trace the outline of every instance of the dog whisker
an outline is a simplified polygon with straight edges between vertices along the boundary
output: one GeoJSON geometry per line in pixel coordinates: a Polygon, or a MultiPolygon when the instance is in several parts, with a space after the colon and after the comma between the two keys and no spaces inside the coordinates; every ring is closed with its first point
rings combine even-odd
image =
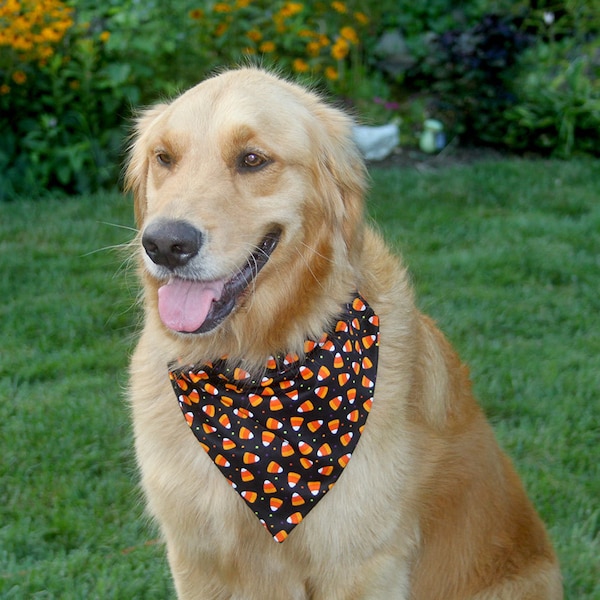
{"type": "Polygon", "coordinates": [[[335,262],[334,259],[319,252],[313,247],[309,245],[302,241],[301,240],[300,244],[310,250],[313,254],[326,261],[333,264],[335,262]]]}
{"type": "MultiPolygon", "coordinates": [[[[312,276],[315,282],[321,289],[325,290],[324,284],[322,283],[314,272],[310,263],[304,253],[297,247],[295,247],[294,250],[300,257],[308,270],[312,276]]],[[[301,244],[312,251],[316,256],[322,256],[318,252],[311,247],[304,243],[301,244]]]]}
{"type": "Polygon", "coordinates": [[[83,257],[91,256],[92,255],[106,251],[117,250],[128,250],[130,247],[130,242],[124,242],[124,243],[105,246],[95,249],[81,255],[83,257]]]}
{"type": "Polygon", "coordinates": [[[98,221],[98,224],[104,225],[117,228],[122,229],[136,233],[139,232],[137,228],[120,224],[102,221],[98,221]]]}

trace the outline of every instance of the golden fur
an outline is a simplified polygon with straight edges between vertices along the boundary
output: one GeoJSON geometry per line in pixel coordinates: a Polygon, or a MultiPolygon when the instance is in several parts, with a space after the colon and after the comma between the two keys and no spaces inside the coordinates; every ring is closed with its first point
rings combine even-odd
{"type": "Polygon", "coordinates": [[[182,599],[289,600],[553,600],[563,597],[559,569],[548,537],[518,478],[472,396],[467,370],[433,322],[418,312],[405,269],[363,217],[365,168],[351,140],[351,120],[310,92],[261,70],[250,68],[223,73],[196,86],[173,101],[145,111],[138,121],[126,174],[127,188],[133,192],[139,232],[159,218],[184,219],[204,232],[203,258],[213,277],[223,277],[240,266],[274,223],[282,229],[280,243],[233,313],[213,331],[205,334],[177,334],[164,327],[157,313],[157,289],[161,284],[140,247],[140,271],[144,286],[145,323],[131,366],[131,397],[138,461],[149,510],[161,526],[178,595],[182,599]],[[336,485],[281,545],[275,542],[201,449],[181,414],[167,375],[167,364],[175,359],[198,364],[226,355],[248,369],[260,369],[267,357],[281,351],[301,351],[304,339],[320,334],[355,289],[360,291],[379,316],[381,341],[377,383],[372,413],[352,459],[336,485]],[[251,150],[269,158],[267,167],[248,174],[235,167],[239,154],[251,150]]]}

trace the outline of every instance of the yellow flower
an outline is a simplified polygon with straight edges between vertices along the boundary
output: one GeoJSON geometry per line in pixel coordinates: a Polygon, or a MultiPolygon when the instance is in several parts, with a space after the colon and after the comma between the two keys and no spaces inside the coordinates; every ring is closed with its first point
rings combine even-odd
{"type": "Polygon", "coordinates": [[[231,8],[227,3],[221,2],[220,3],[216,3],[213,8],[213,11],[219,13],[226,13],[231,12],[231,8]]]}
{"type": "Polygon", "coordinates": [[[331,49],[331,53],[332,57],[338,60],[342,60],[348,55],[350,46],[348,41],[343,38],[339,38],[335,43],[331,49]]]}
{"type": "Polygon", "coordinates": [[[40,61],[44,61],[49,58],[54,54],[54,50],[51,47],[47,46],[46,47],[38,48],[38,57],[40,61]]]}
{"type": "Polygon", "coordinates": [[[252,29],[246,33],[246,35],[251,41],[255,42],[259,42],[262,38],[262,33],[256,29],[252,29]]]}
{"type": "Polygon", "coordinates": [[[356,12],[355,11],[354,16],[357,22],[362,25],[365,25],[369,23],[369,17],[363,13],[361,12],[356,12]]]}
{"type": "Polygon", "coordinates": [[[204,16],[204,11],[201,9],[194,9],[189,12],[190,19],[191,18],[195,20],[199,20],[203,18],[204,16]]]}
{"type": "Polygon", "coordinates": [[[316,37],[318,34],[309,29],[303,29],[298,32],[298,36],[301,37],[307,38],[308,37],[316,37]]]}
{"type": "Polygon", "coordinates": [[[325,68],[325,75],[329,80],[334,81],[338,80],[339,78],[339,74],[337,70],[333,67],[329,66],[325,68]]]}
{"type": "Polygon", "coordinates": [[[33,43],[28,39],[22,36],[16,36],[12,42],[12,46],[15,50],[20,51],[27,51],[32,49],[33,43]]]}
{"type": "Polygon", "coordinates": [[[27,81],[27,77],[25,73],[21,70],[17,70],[12,74],[12,78],[14,82],[18,85],[22,85],[23,84],[27,81]]]}
{"type": "Polygon", "coordinates": [[[341,36],[345,39],[351,43],[358,44],[359,40],[358,36],[356,32],[353,28],[349,26],[344,26],[340,31],[341,36]]]}
{"type": "Polygon", "coordinates": [[[303,10],[304,6],[302,3],[288,2],[280,9],[280,15],[285,18],[291,17],[299,13],[303,10]]]}
{"type": "Polygon", "coordinates": [[[254,48],[250,47],[247,47],[242,50],[242,54],[247,55],[254,55],[256,54],[256,50],[254,48]]]}
{"type": "Polygon", "coordinates": [[[306,52],[309,56],[314,57],[318,56],[321,50],[321,45],[316,41],[310,41],[306,46],[306,52]]]}
{"type": "Polygon", "coordinates": [[[0,95],[5,95],[9,93],[10,93],[11,89],[10,86],[6,85],[7,84],[2,84],[0,87],[0,95]]]}
{"type": "Polygon", "coordinates": [[[285,18],[281,13],[277,13],[279,14],[274,15],[273,20],[275,24],[276,28],[277,33],[285,33],[286,31],[286,26],[284,22],[285,18]]]}
{"type": "Polygon", "coordinates": [[[319,37],[319,42],[322,47],[326,47],[326,46],[330,45],[330,41],[328,37],[324,34],[321,34],[319,37]]]}
{"type": "Polygon", "coordinates": [[[59,42],[64,36],[66,32],[74,23],[71,17],[73,10],[60,0],[0,0],[0,22],[1,34],[0,45],[9,46],[19,54],[19,61],[41,61],[53,53],[51,45],[59,42]]]}
{"type": "Polygon", "coordinates": [[[308,63],[302,59],[298,58],[296,58],[293,62],[293,69],[297,72],[301,72],[301,73],[309,71],[310,67],[308,63]]]}
{"type": "Polygon", "coordinates": [[[27,32],[31,29],[28,20],[23,16],[18,16],[12,23],[12,27],[16,34],[21,34],[27,32]]]}
{"type": "Polygon", "coordinates": [[[61,40],[63,36],[61,33],[50,27],[45,27],[40,33],[38,37],[38,41],[44,42],[55,43],[61,40]]]}
{"type": "Polygon", "coordinates": [[[21,9],[20,5],[18,0],[6,0],[0,8],[2,16],[8,16],[19,13],[21,9]]]}
{"type": "Polygon", "coordinates": [[[251,4],[252,0],[237,0],[236,3],[236,8],[245,8],[249,6],[251,4]]]}
{"type": "Polygon", "coordinates": [[[108,31],[104,31],[100,34],[99,38],[102,42],[106,43],[109,39],[111,35],[112,34],[108,31]]]}
{"type": "Polygon", "coordinates": [[[219,37],[225,34],[228,28],[228,24],[226,23],[219,23],[216,27],[214,32],[215,36],[219,37]]]}
{"type": "Polygon", "coordinates": [[[347,12],[347,8],[345,4],[343,2],[337,1],[333,1],[331,4],[332,8],[338,12],[339,13],[344,14],[347,12]]]}
{"type": "Polygon", "coordinates": [[[265,41],[259,46],[259,50],[264,53],[270,53],[275,51],[276,46],[274,42],[270,41],[265,41]]]}

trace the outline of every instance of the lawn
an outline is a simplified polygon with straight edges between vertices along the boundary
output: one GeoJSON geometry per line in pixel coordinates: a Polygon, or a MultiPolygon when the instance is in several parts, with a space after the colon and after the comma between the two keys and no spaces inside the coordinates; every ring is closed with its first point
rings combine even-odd
{"type": "MultiPolygon", "coordinates": [[[[508,160],[430,171],[373,169],[369,213],[410,265],[422,308],[434,317],[470,365],[476,391],[503,445],[511,455],[551,533],[562,562],[567,599],[596,600],[600,599],[600,337],[598,329],[600,270],[600,178],[594,161],[555,162],[508,160]]],[[[152,525],[146,521],[138,490],[128,411],[124,397],[127,364],[137,328],[136,285],[123,247],[132,236],[131,205],[122,196],[107,194],[84,198],[27,201],[0,205],[0,499],[0,599],[164,599],[173,597],[162,546],[152,525]]]]}

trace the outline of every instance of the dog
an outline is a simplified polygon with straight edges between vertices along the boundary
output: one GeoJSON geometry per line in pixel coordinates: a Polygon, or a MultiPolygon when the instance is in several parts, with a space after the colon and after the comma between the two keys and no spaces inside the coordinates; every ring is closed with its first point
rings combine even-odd
{"type": "Polygon", "coordinates": [[[125,174],[125,189],[133,193],[139,235],[135,242],[143,290],[144,324],[130,367],[130,394],[137,458],[148,508],[161,529],[177,594],[180,599],[283,600],[552,600],[562,598],[561,578],[556,557],[543,525],[472,394],[468,371],[432,320],[418,312],[405,266],[363,216],[367,171],[352,139],[352,119],[313,92],[261,68],[245,67],[217,74],[166,103],[141,111],[135,126],[125,174]]]}

